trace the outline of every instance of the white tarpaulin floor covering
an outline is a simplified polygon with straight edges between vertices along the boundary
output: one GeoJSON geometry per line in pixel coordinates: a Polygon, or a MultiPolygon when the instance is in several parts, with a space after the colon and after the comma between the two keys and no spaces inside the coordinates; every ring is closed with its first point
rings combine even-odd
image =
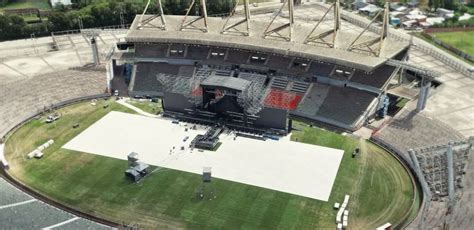
{"type": "Polygon", "coordinates": [[[62,147],[63,148],[126,160],[129,152],[137,152],[140,161],[153,165],[199,174],[202,174],[203,167],[212,167],[212,176],[219,178],[312,198],[324,201],[328,200],[343,154],[343,150],[324,147],[290,141],[288,136],[277,141],[273,140],[264,141],[241,137],[234,138],[235,134],[221,134],[220,139],[222,143],[216,152],[210,151],[199,152],[196,148],[192,151],[188,147],[190,143],[197,134],[204,134],[206,130],[202,126],[202,129],[185,131],[185,123],[173,124],[170,119],[154,118],[118,112],[111,112],[62,147]],[[185,136],[189,136],[187,141],[183,142],[185,136]],[[185,146],[185,151],[180,150],[181,146],[185,146]],[[170,152],[174,146],[175,150],[170,152]]]}

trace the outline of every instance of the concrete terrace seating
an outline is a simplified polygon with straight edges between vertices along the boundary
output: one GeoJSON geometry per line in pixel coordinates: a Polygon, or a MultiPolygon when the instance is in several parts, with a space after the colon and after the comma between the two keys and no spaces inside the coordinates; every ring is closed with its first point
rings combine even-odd
{"type": "Polygon", "coordinates": [[[6,182],[4,179],[0,178],[0,198],[1,196],[0,202],[0,206],[7,205],[15,203],[27,201],[33,199],[30,196],[20,191],[6,182]]]}
{"type": "Polygon", "coordinates": [[[79,98],[104,94],[107,87],[105,69],[76,70],[72,69],[53,73],[45,74],[13,82],[6,85],[2,85],[2,90],[0,90],[0,137],[2,137],[11,129],[23,121],[51,106],[62,102],[79,98]]]}
{"type": "Polygon", "coordinates": [[[196,69],[195,66],[181,66],[178,71],[178,75],[180,76],[187,77],[191,77],[193,76],[196,69]]]}
{"type": "Polygon", "coordinates": [[[165,63],[151,63],[145,62],[143,63],[138,63],[136,69],[136,73],[135,80],[133,86],[133,93],[148,94],[146,93],[152,94],[158,92],[163,92],[163,87],[161,83],[157,78],[157,74],[162,73],[167,74],[178,75],[181,66],[177,65],[172,65],[165,63]]]}
{"type": "Polygon", "coordinates": [[[464,138],[461,134],[437,120],[426,117],[423,113],[417,113],[414,109],[414,105],[411,105],[395,117],[386,125],[379,130],[373,137],[376,140],[388,145],[393,149],[406,157],[408,149],[423,148],[423,147],[437,145],[441,143],[447,143],[451,141],[460,141],[464,138]]]}
{"type": "Polygon", "coordinates": [[[69,220],[72,222],[57,227],[60,229],[113,229],[110,227],[102,225],[80,218],[78,218],[73,215],[37,200],[19,190],[8,183],[4,179],[0,178],[0,197],[2,198],[0,201],[0,229],[40,229],[56,225],[69,220]]]}
{"type": "Polygon", "coordinates": [[[347,125],[351,125],[359,119],[359,118],[372,102],[376,97],[376,95],[363,91],[351,88],[345,87],[337,87],[331,86],[323,103],[320,107],[316,115],[319,116],[334,120],[347,125]]]}
{"type": "Polygon", "coordinates": [[[364,71],[357,70],[351,78],[350,81],[353,82],[362,84],[370,86],[377,88],[379,88],[383,87],[393,73],[395,69],[395,67],[384,65],[380,67],[369,73],[365,73],[364,71]]]}
{"type": "Polygon", "coordinates": [[[20,228],[20,226],[24,229],[38,229],[54,225],[68,220],[75,217],[68,213],[47,205],[38,201],[37,201],[26,204],[16,206],[1,210],[1,218],[3,219],[1,222],[2,228],[7,229],[11,229],[20,228]]]}
{"type": "Polygon", "coordinates": [[[320,107],[324,101],[326,97],[330,87],[327,85],[315,83],[314,82],[312,86],[309,90],[309,91],[303,99],[301,103],[299,105],[294,113],[298,115],[306,116],[307,117],[311,117],[315,116],[320,107]]]}

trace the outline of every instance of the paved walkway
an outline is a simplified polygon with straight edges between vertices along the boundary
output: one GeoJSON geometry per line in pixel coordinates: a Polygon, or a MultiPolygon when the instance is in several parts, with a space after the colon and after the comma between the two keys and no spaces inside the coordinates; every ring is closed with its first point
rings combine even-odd
{"type": "Polygon", "coordinates": [[[161,117],[160,115],[156,115],[154,114],[148,113],[126,102],[130,100],[129,98],[123,98],[119,100],[116,102],[135,111],[140,114],[145,116],[150,117],[156,118],[161,117]]]}

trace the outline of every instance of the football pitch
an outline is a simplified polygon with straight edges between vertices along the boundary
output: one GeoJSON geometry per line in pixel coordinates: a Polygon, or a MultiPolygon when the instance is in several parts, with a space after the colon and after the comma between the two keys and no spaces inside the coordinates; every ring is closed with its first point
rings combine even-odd
{"type": "Polygon", "coordinates": [[[432,33],[431,35],[435,36],[435,37],[464,52],[472,56],[474,56],[474,31],[464,31],[460,32],[452,32],[432,33]]]}
{"type": "Polygon", "coordinates": [[[211,200],[201,200],[196,197],[196,191],[201,183],[201,175],[169,169],[160,169],[137,184],[128,181],[123,174],[128,161],[64,149],[64,145],[111,111],[134,113],[133,111],[112,101],[101,101],[95,107],[86,102],[73,105],[57,110],[63,115],[55,124],[45,124],[42,119],[30,121],[20,128],[7,139],[5,156],[10,164],[9,173],[15,178],[41,194],[76,209],[119,223],[135,223],[144,228],[232,229],[244,228],[249,229],[310,229],[335,228],[335,218],[336,212],[332,207],[335,202],[341,202],[345,194],[351,194],[349,227],[356,229],[369,229],[388,222],[397,224],[409,214],[417,213],[417,205],[412,209],[413,199],[415,191],[409,176],[395,158],[382,149],[369,142],[312,127],[300,122],[294,122],[293,139],[301,142],[334,148],[343,149],[344,153],[328,202],[322,201],[222,179],[213,179],[213,186],[218,198],[211,200]],[[49,139],[54,139],[55,143],[45,151],[42,159],[27,159],[26,154],[49,139]],[[363,150],[360,157],[352,158],[351,153],[357,146],[363,150]],[[71,128],[76,123],[81,125],[77,128],[71,128]],[[111,105],[104,109],[103,104],[111,105]]]}

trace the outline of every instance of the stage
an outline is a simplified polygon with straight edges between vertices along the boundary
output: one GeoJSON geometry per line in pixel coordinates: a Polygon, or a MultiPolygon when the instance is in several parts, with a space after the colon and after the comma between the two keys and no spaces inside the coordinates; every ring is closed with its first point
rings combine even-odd
{"type": "Polygon", "coordinates": [[[207,127],[201,126],[194,130],[189,128],[194,125],[185,123],[173,124],[172,120],[161,118],[154,118],[118,112],[111,112],[63,146],[63,148],[126,160],[129,152],[138,152],[140,161],[149,164],[198,174],[202,174],[203,167],[212,167],[212,176],[218,178],[275,190],[324,201],[328,201],[343,154],[343,150],[289,141],[289,135],[277,141],[273,140],[265,141],[241,137],[237,137],[234,141],[235,133],[224,133],[220,135],[221,146],[215,151],[190,150],[189,145],[192,139],[198,134],[204,134],[207,127]],[[185,142],[185,136],[189,137],[185,142]],[[185,149],[181,150],[182,145],[185,149]]]}

